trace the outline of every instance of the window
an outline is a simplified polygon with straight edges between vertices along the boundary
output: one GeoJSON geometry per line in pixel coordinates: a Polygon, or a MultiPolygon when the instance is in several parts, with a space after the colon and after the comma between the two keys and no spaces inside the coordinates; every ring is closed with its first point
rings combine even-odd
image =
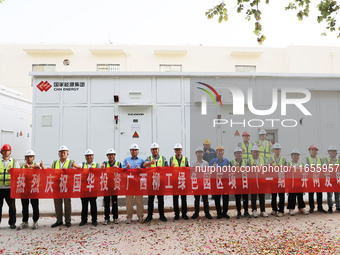
{"type": "Polygon", "coordinates": [[[235,65],[235,72],[256,72],[256,66],[254,65],[235,65]]]}
{"type": "Polygon", "coordinates": [[[172,65],[160,64],[159,69],[160,72],[182,72],[182,65],[172,65]]]}
{"type": "Polygon", "coordinates": [[[32,67],[32,71],[37,72],[55,72],[56,70],[56,64],[33,64],[32,67]]]}
{"type": "Polygon", "coordinates": [[[97,72],[119,72],[120,70],[120,64],[97,64],[97,72]]]}

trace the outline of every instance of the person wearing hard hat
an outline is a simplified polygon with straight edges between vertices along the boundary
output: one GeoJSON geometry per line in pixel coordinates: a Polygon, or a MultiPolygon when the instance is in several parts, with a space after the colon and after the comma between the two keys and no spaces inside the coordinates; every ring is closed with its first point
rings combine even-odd
{"type": "MultiPolygon", "coordinates": [[[[23,228],[28,228],[29,210],[29,203],[30,201],[33,209],[33,224],[32,229],[34,230],[38,228],[39,210],[39,200],[37,199],[21,199],[22,209],[22,214],[23,218],[22,219],[22,224],[16,229],[18,230],[25,229],[23,228]]],[[[35,152],[32,150],[27,150],[25,154],[25,164],[20,168],[25,169],[40,169],[40,166],[35,163],[34,160],[35,156],[35,152]]]]}
{"type": "MultiPolygon", "coordinates": [[[[224,217],[229,219],[231,217],[227,214],[228,210],[229,200],[229,194],[224,194],[226,195],[222,195],[223,205],[223,210],[221,210],[221,195],[214,195],[216,211],[217,213],[217,219],[222,219],[220,218],[224,217]]],[[[221,167],[230,165],[230,161],[226,158],[223,157],[224,153],[224,148],[222,145],[218,145],[216,148],[217,157],[211,160],[210,166],[219,166],[221,167]]]]}
{"type": "MultiPolygon", "coordinates": [[[[178,143],[176,143],[174,147],[175,154],[174,156],[170,158],[170,166],[175,167],[189,167],[188,158],[182,155],[182,145],[178,143]]],[[[174,220],[178,220],[179,218],[180,211],[179,210],[179,195],[173,195],[173,203],[175,215],[174,220]]],[[[186,195],[181,195],[182,211],[182,218],[186,220],[188,220],[187,211],[187,199],[186,195]]]]}
{"type": "MultiPolygon", "coordinates": [[[[195,166],[204,167],[208,167],[209,165],[209,163],[207,161],[203,160],[203,155],[204,153],[203,148],[199,147],[198,147],[195,152],[197,159],[196,163],[195,161],[194,164],[195,166]]],[[[203,203],[204,207],[205,217],[208,219],[212,219],[212,217],[209,212],[209,208],[208,195],[202,195],[203,203]]],[[[200,203],[200,195],[194,195],[195,199],[194,203],[195,207],[195,213],[193,214],[191,218],[194,219],[198,218],[199,217],[200,203]]]]}
{"type": "Polygon", "coordinates": [[[0,221],[1,223],[2,214],[3,200],[4,198],[9,208],[9,219],[8,223],[9,223],[11,229],[16,229],[16,214],[15,199],[10,198],[10,190],[11,182],[10,169],[13,168],[18,168],[20,167],[16,159],[14,159],[10,156],[11,154],[12,149],[10,145],[8,144],[4,144],[1,149],[2,159],[0,162],[0,217],[0,221]]]}
{"type": "MultiPolygon", "coordinates": [[[[133,203],[134,197],[135,197],[137,209],[137,215],[140,223],[143,223],[143,196],[126,196],[127,221],[125,222],[130,225],[132,219],[133,213],[133,203]]],[[[142,158],[138,157],[139,150],[139,146],[135,143],[133,143],[130,147],[130,152],[131,156],[124,159],[123,164],[123,168],[128,169],[138,169],[143,168],[144,161],[142,158]]]]}
{"type": "MultiPolygon", "coordinates": [[[[320,157],[317,156],[318,150],[319,150],[318,147],[313,144],[308,149],[310,154],[311,155],[306,158],[306,166],[313,166],[322,167],[323,161],[320,157]]],[[[317,196],[318,212],[327,213],[327,211],[323,209],[322,200],[322,192],[317,192],[317,196]]],[[[314,192],[310,192],[309,195],[309,204],[310,208],[309,212],[312,213],[313,213],[315,208],[314,199],[314,192]]]]}
{"type": "MultiPolygon", "coordinates": [[[[295,214],[296,199],[298,202],[298,209],[302,214],[307,215],[310,213],[305,209],[305,203],[303,199],[303,193],[289,193],[288,196],[288,204],[287,209],[289,209],[289,215],[294,216],[295,214]]],[[[300,154],[298,150],[299,149],[293,149],[291,153],[291,157],[292,159],[288,164],[289,166],[298,167],[303,167],[303,165],[300,161],[299,163],[300,154]]]]}
{"type": "MultiPolygon", "coordinates": [[[[262,157],[260,157],[260,150],[258,146],[253,146],[251,150],[251,156],[248,161],[248,166],[263,166],[267,164],[267,161],[262,157]]],[[[259,198],[260,209],[262,217],[268,217],[268,215],[265,211],[265,194],[258,194],[259,198]]],[[[251,199],[252,215],[254,218],[258,218],[256,201],[257,199],[257,194],[251,194],[251,199]]]]}
{"type": "Polygon", "coordinates": [[[239,143],[238,142],[238,147],[242,149],[242,159],[247,160],[248,160],[251,154],[251,149],[253,145],[250,141],[249,143],[250,135],[246,130],[242,135],[243,141],[239,143]]]}
{"type": "MultiPolygon", "coordinates": [[[[69,198],[63,198],[58,199],[54,199],[54,203],[56,218],[56,222],[50,226],[53,228],[59,226],[63,224],[63,204],[64,202],[65,220],[65,224],[67,227],[71,227],[71,199],[69,198]]],[[[62,145],[59,149],[58,153],[59,159],[52,162],[52,169],[67,169],[76,168],[80,169],[81,167],[82,166],[78,165],[72,160],[68,158],[69,154],[69,150],[66,145],[62,145]]],[[[41,162],[41,166],[44,170],[45,168],[43,162],[41,162]]]]}
{"type": "Polygon", "coordinates": [[[266,134],[267,134],[265,130],[261,129],[259,132],[260,139],[261,140],[257,141],[257,145],[260,151],[260,155],[259,156],[264,158],[267,162],[268,161],[271,155],[271,146],[272,146],[270,142],[266,140],[266,134]]]}
{"type": "MultiPolygon", "coordinates": [[[[163,167],[168,166],[168,162],[167,162],[165,157],[159,155],[159,145],[156,143],[152,143],[150,148],[151,152],[152,155],[148,157],[147,158],[144,163],[144,167],[146,168],[151,167],[163,167]]],[[[167,219],[164,214],[164,196],[162,195],[157,195],[158,205],[158,209],[161,222],[162,221],[166,223],[167,219]]],[[[144,222],[148,223],[146,222],[151,222],[153,218],[154,202],[155,196],[148,196],[148,215],[144,222]]]]}
{"type": "MultiPolygon", "coordinates": [[[[240,219],[242,215],[241,212],[241,198],[242,196],[244,212],[244,217],[251,218],[248,211],[249,203],[248,194],[244,194],[240,195],[241,194],[235,194],[235,199],[237,211],[237,215],[236,218],[239,219],[240,219]]],[[[240,167],[243,166],[247,166],[247,160],[243,159],[242,158],[242,150],[239,146],[234,149],[234,153],[235,159],[230,161],[230,166],[240,167]]]]}
{"type": "MultiPolygon", "coordinates": [[[[104,199],[104,221],[103,225],[107,225],[110,221],[110,203],[112,200],[112,205],[113,223],[117,224],[119,223],[118,218],[118,196],[105,196],[104,199]]],[[[122,168],[122,164],[115,159],[116,155],[116,153],[114,149],[109,149],[106,155],[108,159],[108,161],[104,161],[101,166],[102,169],[109,168],[122,168]]]]}
{"type": "MultiPolygon", "coordinates": [[[[92,225],[96,226],[98,225],[97,218],[97,202],[96,204],[97,197],[83,197],[82,199],[81,197],[82,208],[81,217],[81,221],[78,226],[82,226],[86,224],[87,224],[88,218],[88,203],[90,203],[90,207],[92,220],[92,225]]],[[[86,162],[82,162],[82,168],[84,169],[95,168],[99,168],[100,166],[99,164],[94,161],[94,153],[91,149],[87,149],[84,154],[86,162]]]]}
{"type": "MultiPolygon", "coordinates": [[[[283,216],[284,212],[285,198],[285,193],[278,193],[279,197],[279,203],[277,207],[277,193],[272,193],[272,200],[271,202],[272,210],[271,214],[275,216],[279,217],[283,216]]],[[[272,147],[274,153],[275,154],[270,157],[269,161],[270,165],[274,166],[279,165],[286,166],[287,162],[285,158],[284,158],[280,155],[281,149],[281,145],[277,143],[275,143],[272,147]]]]}
{"type": "Polygon", "coordinates": [[[204,149],[203,160],[208,161],[209,165],[212,159],[217,157],[216,152],[212,147],[211,149],[211,143],[210,139],[207,139],[207,138],[203,140],[203,151],[204,149]]]}
{"type": "MultiPolygon", "coordinates": [[[[335,165],[339,166],[340,164],[340,160],[336,158],[337,154],[337,149],[334,145],[330,145],[328,149],[329,157],[325,158],[324,163],[325,164],[326,164],[330,167],[337,167],[333,165],[335,165]]],[[[327,192],[327,200],[328,208],[329,206],[328,212],[331,213],[333,212],[333,202],[332,197],[333,193],[331,192],[327,192]]],[[[338,211],[340,211],[340,205],[339,192],[334,192],[335,202],[337,212],[338,211]]]]}

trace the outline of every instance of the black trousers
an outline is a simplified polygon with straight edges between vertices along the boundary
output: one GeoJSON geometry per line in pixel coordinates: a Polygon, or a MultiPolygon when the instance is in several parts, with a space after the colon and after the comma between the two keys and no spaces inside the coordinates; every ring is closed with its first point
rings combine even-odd
{"type": "Polygon", "coordinates": [[[238,212],[242,211],[241,210],[241,198],[242,196],[243,204],[244,212],[248,212],[249,203],[248,194],[244,194],[240,195],[241,194],[235,194],[236,207],[238,212]]]}
{"type": "Polygon", "coordinates": [[[296,200],[298,200],[298,209],[301,209],[306,207],[303,198],[303,193],[289,193],[288,196],[288,204],[287,209],[295,209],[296,204],[296,200]]]}
{"type": "MultiPolygon", "coordinates": [[[[313,193],[309,193],[309,203],[310,209],[313,209],[313,211],[315,207],[314,200],[314,191],[313,193]]],[[[315,194],[317,194],[317,201],[318,209],[322,209],[323,208],[322,203],[322,194],[323,193],[319,192],[315,194]]]]}
{"type": "Polygon", "coordinates": [[[257,201],[257,195],[259,196],[259,200],[260,208],[261,212],[265,212],[265,194],[251,194],[251,203],[252,211],[257,210],[256,199],[257,201]]]}
{"type": "Polygon", "coordinates": [[[38,221],[39,217],[39,200],[37,199],[21,199],[22,209],[22,214],[23,216],[22,221],[24,222],[28,222],[29,216],[29,203],[30,201],[33,209],[33,221],[36,222],[38,221]]]}
{"type": "MultiPolygon", "coordinates": [[[[174,195],[173,197],[173,201],[174,211],[176,216],[179,216],[179,195],[174,195]]],[[[187,215],[187,200],[186,195],[181,195],[182,211],[182,216],[187,215]]]]}
{"type": "Polygon", "coordinates": [[[88,198],[81,198],[82,206],[81,221],[83,222],[87,222],[88,218],[88,203],[90,202],[91,213],[92,221],[93,222],[97,222],[97,205],[96,203],[97,197],[92,197],[88,198]]]}
{"type": "Polygon", "coordinates": [[[9,225],[15,224],[16,222],[16,214],[15,199],[10,198],[10,189],[0,189],[0,221],[1,223],[2,214],[3,200],[5,199],[6,202],[9,208],[9,222],[8,220],[9,225]]]}
{"type": "MultiPolygon", "coordinates": [[[[148,196],[148,217],[152,217],[154,208],[154,202],[155,196],[148,196]]],[[[159,214],[160,216],[164,216],[164,196],[157,196],[158,204],[158,208],[159,214]]]]}
{"type": "MultiPolygon", "coordinates": [[[[209,208],[208,195],[202,195],[203,202],[204,208],[204,212],[206,215],[209,214],[209,208]]],[[[200,195],[194,195],[195,199],[194,201],[195,209],[195,213],[199,214],[200,208],[200,195]]]]}
{"type": "Polygon", "coordinates": [[[224,214],[227,214],[228,210],[229,200],[229,195],[218,195],[214,195],[215,204],[217,215],[220,216],[224,214]],[[221,196],[222,196],[223,204],[223,212],[221,209],[221,205],[220,200],[221,202],[221,196]]]}
{"type": "Polygon", "coordinates": [[[113,219],[118,219],[118,196],[105,196],[104,199],[104,210],[105,220],[110,220],[110,200],[112,200],[112,209],[113,219]]]}
{"type": "Polygon", "coordinates": [[[272,193],[272,203],[271,201],[272,210],[276,212],[278,211],[279,212],[284,213],[285,196],[285,193],[278,193],[279,197],[279,201],[278,206],[277,208],[277,193],[272,193]]]}

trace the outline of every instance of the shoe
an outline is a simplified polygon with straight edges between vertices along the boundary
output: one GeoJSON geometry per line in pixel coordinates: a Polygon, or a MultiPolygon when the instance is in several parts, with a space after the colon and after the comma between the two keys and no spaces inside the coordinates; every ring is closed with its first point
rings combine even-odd
{"type": "Polygon", "coordinates": [[[119,220],[118,219],[114,219],[113,222],[114,224],[118,224],[119,222],[119,220]]]}
{"type": "Polygon", "coordinates": [[[152,221],[152,217],[150,217],[148,216],[145,220],[145,221],[143,222],[148,223],[152,221]]]}
{"type": "Polygon", "coordinates": [[[85,222],[81,221],[79,224],[79,226],[82,226],[87,224],[87,222],[85,222]]]}
{"type": "Polygon", "coordinates": [[[332,214],[333,212],[332,208],[329,208],[328,211],[329,214],[332,214]]]}
{"type": "Polygon", "coordinates": [[[290,216],[294,216],[295,214],[294,210],[293,209],[289,209],[289,214],[290,216]]]}
{"type": "Polygon", "coordinates": [[[68,228],[72,226],[73,225],[69,222],[68,221],[65,225],[67,226],[65,227],[69,227],[68,228]]]}
{"type": "Polygon", "coordinates": [[[205,218],[210,219],[212,219],[212,215],[211,217],[210,213],[206,213],[208,214],[205,214],[205,218]]]}
{"type": "Polygon", "coordinates": [[[198,213],[194,213],[191,217],[192,219],[196,219],[200,216],[199,215],[198,213]]]}
{"type": "Polygon", "coordinates": [[[271,211],[271,215],[276,216],[277,214],[277,212],[273,210],[271,211]]]}
{"type": "Polygon", "coordinates": [[[255,218],[259,217],[258,216],[257,211],[255,209],[252,213],[252,216],[255,218]]]}
{"type": "Polygon", "coordinates": [[[54,228],[63,224],[63,222],[56,222],[50,226],[52,227],[53,228],[54,228]]]}
{"type": "Polygon", "coordinates": [[[230,216],[226,213],[224,213],[223,215],[222,213],[222,217],[229,219],[230,219],[230,216]]]}
{"type": "Polygon", "coordinates": [[[15,224],[11,224],[10,227],[10,229],[16,229],[16,225],[15,224]]]}
{"type": "Polygon", "coordinates": [[[223,217],[221,215],[217,215],[217,219],[221,219],[223,217]]]}
{"type": "Polygon", "coordinates": [[[142,217],[138,218],[138,222],[141,223],[145,222],[144,221],[144,219],[145,218],[142,217]]]}
{"type": "Polygon", "coordinates": [[[284,214],[285,213],[279,212],[275,215],[278,217],[282,217],[284,214]]]}
{"type": "Polygon", "coordinates": [[[23,229],[28,228],[28,222],[25,222],[21,223],[21,225],[16,229],[19,230],[23,229]]]}
{"type": "Polygon", "coordinates": [[[248,218],[252,218],[251,217],[248,211],[247,211],[245,212],[244,213],[244,217],[248,218]]]}
{"type": "Polygon", "coordinates": [[[336,208],[337,211],[340,211],[340,208],[336,208]]]}
{"type": "Polygon", "coordinates": [[[128,218],[126,221],[126,224],[131,224],[131,219],[128,218]]]}
{"type": "Polygon", "coordinates": [[[181,216],[183,217],[182,218],[186,220],[190,219],[189,218],[186,214],[181,216]]]}
{"type": "Polygon", "coordinates": [[[304,208],[301,208],[300,210],[299,208],[299,212],[302,214],[307,215],[310,213],[304,208]]]}
{"type": "Polygon", "coordinates": [[[241,216],[241,212],[238,212],[236,218],[236,219],[240,219],[242,215],[241,216]]]}
{"type": "Polygon", "coordinates": [[[98,222],[97,221],[93,221],[92,224],[93,226],[97,226],[98,224],[98,222]]]}
{"type": "Polygon", "coordinates": [[[309,213],[312,213],[310,214],[314,213],[314,209],[310,208],[309,211],[309,213]]]}
{"type": "Polygon", "coordinates": [[[262,217],[263,217],[267,218],[268,216],[268,214],[264,211],[265,212],[261,212],[262,217]]]}
{"type": "Polygon", "coordinates": [[[110,221],[111,220],[104,220],[103,225],[108,225],[110,221]]]}
{"type": "Polygon", "coordinates": [[[159,219],[163,222],[167,222],[167,218],[163,215],[162,216],[161,215],[159,219]]]}
{"type": "Polygon", "coordinates": [[[34,230],[38,228],[38,223],[36,222],[34,222],[32,226],[32,230],[34,230]]]}
{"type": "Polygon", "coordinates": [[[319,211],[317,212],[326,213],[328,212],[322,208],[321,208],[317,210],[319,211]]]}
{"type": "Polygon", "coordinates": [[[175,215],[174,220],[179,220],[179,215],[175,215]]]}

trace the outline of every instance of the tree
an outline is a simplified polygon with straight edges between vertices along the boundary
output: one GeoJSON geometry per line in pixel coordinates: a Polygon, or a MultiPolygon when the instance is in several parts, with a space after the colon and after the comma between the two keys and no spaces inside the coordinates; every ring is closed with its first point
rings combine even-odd
{"type": "MultiPolygon", "coordinates": [[[[261,4],[265,4],[269,4],[270,0],[265,0],[261,2],[261,0],[237,0],[236,6],[237,8],[237,12],[240,13],[245,10],[246,18],[249,22],[253,17],[255,21],[254,23],[255,27],[254,33],[257,37],[258,44],[262,44],[265,39],[266,41],[266,36],[262,34],[262,26],[260,22],[262,13],[261,12],[261,4]]],[[[326,30],[329,30],[331,32],[337,31],[338,33],[337,37],[340,38],[340,26],[337,26],[337,21],[335,18],[338,14],[340,6],[337,1],[329,0],[322,0],[317,6],[320,15],[316,18],[319,23],[326,22],[326,30]]],[[[310,0],[294,0],[288,4],[285,10],[297,10],[297,17],[299,21],[302,21],[304,17],[308,17],[310,5],[310,0]]],[[[218,22],[220,23],[223,21],[228,21],[228,10],[223,0],[221,3],[208,10],[205,14],[208,19],[213,19],[216,15],[218,18],[218,22]]],[[[321,35],[325,36],[326,34],[324,31],[321,35]]]]}

